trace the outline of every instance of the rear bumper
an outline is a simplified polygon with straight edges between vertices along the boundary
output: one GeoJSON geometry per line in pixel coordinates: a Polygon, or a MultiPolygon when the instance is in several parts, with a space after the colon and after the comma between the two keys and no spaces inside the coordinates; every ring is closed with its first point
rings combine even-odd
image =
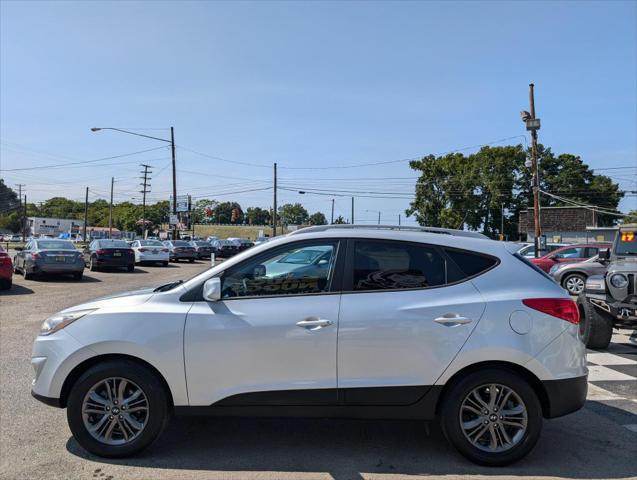
{"type": "Polygon", "coordinates": [[[548,407],[545,412],[547,418],[556,418],[576,411],[583,407],[586,400],[588,383],[586,374],[585,376],[554,380],[546,380],[542,382],[545,391],[547,395],[548,407]]]}
{"type": "Polygon", "coordinates": [[[58,264],[53,263],[49,264],[45,263],[36,263],[32,266],[32,270],[35,274],[36,272],[49,273],[75,273],[83,271],[85,267],[83,261],[71,264],[62,263],[58,264]]]}

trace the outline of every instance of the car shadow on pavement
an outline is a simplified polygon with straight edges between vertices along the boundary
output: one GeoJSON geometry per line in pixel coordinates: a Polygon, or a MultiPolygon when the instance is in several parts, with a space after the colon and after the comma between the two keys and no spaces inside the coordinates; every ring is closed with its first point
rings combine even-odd
{"type": "Polygon", "coordinates": [[[31,289],[14,283],[11,288],[12,289],[6,290],[0,290],[0,296],[12,296],[19,295],[32,294],[35,292],[31,289]]]}
{"type": "Polygon", "coordinates": [[[571,479],[624,478],[635,475],[634,457],[627,445],[633,446],[634,439],[609,435],[610,430],[621,435],[635,434],[620,426],[605,424],[603,428],[589,424],[591,415],[598,420],[594,412],[579,413],[545,423],[543,435],[533,452],[523,460],[509,467],[492,468],[477,466],[462,457],[446,442],[436,422],[428,427],[421,421],[248,418],[178,417],[171,422],[162,436],[152,447],[135,457],[120,459],[103,459],[88,453],[71,437],[66,444],[69,453],[97,462],[134,467],[225,472],[266,472],[270,474],[261,476],[276,478],[276,472],[329,473],[334,480],[361,480],[368,474],[436,475],[543,476],[558,476],[571,479]]]}
{"type": "Polygon", "coordinates": [[[103,280],[84,274],[81,280],[78,280],[69,275],[41,274],[33,277],[30,281],[45,283],[67,283],[72,284],[91,283],[95,283],[100,282],[103,280]]]}

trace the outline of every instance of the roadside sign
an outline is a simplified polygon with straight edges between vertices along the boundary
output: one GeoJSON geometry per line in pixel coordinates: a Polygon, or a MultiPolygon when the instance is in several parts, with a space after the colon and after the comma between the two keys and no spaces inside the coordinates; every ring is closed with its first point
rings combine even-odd
{"type": "Polygon", "coordinates": [[[178,215],[174,214],[170,214],[169,219],[169,224],[172,225],[177,225],[179,222],[178,215]]]}
{"type": "MultiPolygon", "coordinates": [[[[190,195],[177,195],[177,199],[175,211],[178,212],[186,212],[190,211],[190,207],[191,203],[190,200],[190,195]]],[[[173,211],[173,200],[171,195],[170,200],[170,210],[173,211]]]]}

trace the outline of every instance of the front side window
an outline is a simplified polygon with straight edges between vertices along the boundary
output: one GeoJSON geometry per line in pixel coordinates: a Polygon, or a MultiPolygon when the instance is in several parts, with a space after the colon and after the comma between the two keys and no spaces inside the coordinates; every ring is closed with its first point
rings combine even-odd
{"type": "Polygon", "coordinates": [[[559,259],[565,259],[584,258],[584,247],[574,247],[573,248],[569,248],[556,252],[555,257],[559,259]]]}
{"type": "Polygon", "coordinates": [[[436,248],[400,242],[366,241],[355,241],[353,259],[353,270],[352,287],[353,291],[416,289],[443,285],[446,281],[446,261],[436,248]]]}
{"type": "Polygon", "coordinates": [[[290,295],[322,293],[329,290],[336,260],[337,242],[326,242],[328,243],[307,244],[288,247],[250,259],[225,273],[222,278],[222,298],[250,297],[257,296],[290,295]]]}

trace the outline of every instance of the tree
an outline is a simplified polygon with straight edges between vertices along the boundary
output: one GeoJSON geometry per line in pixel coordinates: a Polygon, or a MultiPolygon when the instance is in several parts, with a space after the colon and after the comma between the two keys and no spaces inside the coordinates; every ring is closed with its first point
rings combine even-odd
{"type": "Polygon", "coordinates": [[[246,211],[246,217],[249,225],[267,225],[270,220],[270,215],[269,211],[260,207],[249,207],[246,211]]]}
{"type": "Polygon", "coordinates": [[[308,217],[308,223],[311,225],[325,225],[328,223],[326,218],[324,214],[321,212],[317,212],[308,217]]]}
{"type": "Polygon", "coordinates": [[[334,224],[347,224],[348,222],[340,215],[334,220],[334,224]]]}
{"type": "Polygon", "coordinates": [[[637,210],[632,210],[622,219],[622,223],[625,224],[633,223],[637,223],[637,210]]]}
{"type": "MultiPolygon", "coordinates": [[[[410,167],[421,173],[415,188],[416,196],[406,213],[414,216],[421,225],[439,226],[453,228],[481,229],[485,234],[493,236],[500,231],[503,219],[505,234],[512,238],[517,236],[517,221],[520,210],[532,207],[531,172],[524,166],[528,153],[520,144],[516,146],[484,147],[477,152],[467,156],[460,153],[453,153],[438,157],[430,155],[420,160],[410,162],[410,167]]],[[[617,184],[607,177],[595,174],[579,157],[569,154],[562,154],[555,157],[550,150],[540,145],[538,149],[540,168],[540,190],[581,203],[594,204],[607,209],[616,209],[622,195],[617,184]]],[[[540,204],[548,206],[569,204],[543,193],[540,204]]],[[[599,216],[604,224],[613,221],[612,216],[599,216]]]]}
{"type": "Polygon", "coordinates": [[[306,224],[308,220],[309,215],[306,209],[299,203],[293,204],[287,204],[283,205],[278,209],[280,220],[283,225],[299,225],[306,224]]]}
{"type": "Polygon", "coordinates": [[[216,221],[214,213],[217,206],[219,205],[217,201],[210,199],[200,199],[194,203],[192,210],[193,220],[194,223],[212,223],[216,221]]]}
{"type": "Polygon", "coordinates": [[[223,202],[218,204],[215,210],[216,215],[216,223],[220,223],[223,224],[227,223],[231,223],[232,213],[232,209],[237,209],[239,214],[238,218],[234,223],[241,223],[243,218],[243,211],[240,205],[236,202],[223,202]]]}

